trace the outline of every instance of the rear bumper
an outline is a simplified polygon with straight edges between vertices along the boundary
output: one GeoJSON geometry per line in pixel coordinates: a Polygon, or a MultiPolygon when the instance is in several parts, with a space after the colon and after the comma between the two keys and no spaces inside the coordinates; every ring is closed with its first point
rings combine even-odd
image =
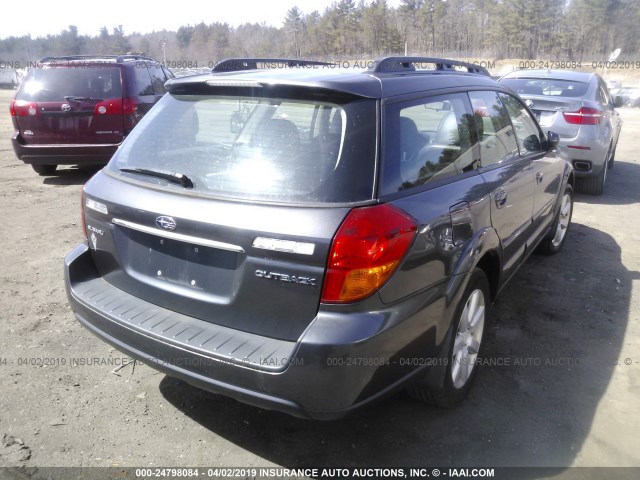
{"type": "Polygon", "coordinates": [[[17,157],[26,164],[43,165],[103,165],[107,163],[118,148],[120,144],[100,144],[96,145],[88,144],[67,144],[53,145],[25,144],[19,133],[15,132],[11,139],[14,151],[17,157]]]}
{"type": "Polygon", "coordinates": [[[446,369],[445,350],[448,322],[442,320],[446,310],[442,287],[435,288],[384,311],[361,313],[321,312],[297,342],[273,339],[212,324],[159,307],[121,291],[97,275],[88,246],[83,244],[75,248],[65,259],[65,283],[70,304],[78,321],[98,337],[143,363],[208,391],[225,395],[262,408],[280,411],[299,417],[327,420],[338,418],[399,388],[416,377],[436,388],[441,385],[446,369]]]}
{"type": "Polygon", "coordinates": [[[605,161],[608,151],[608,143],[605,147],[589,138],[581,138],[585,135],[579,136],[571,139],[561,139],[557,149],[559,155],[564,158],[572,164],[576,177],[585,177],[598,176],[604,167],[605,161]],[[589,148],[588,150],[584,148],[569,148],[572,146],[584,146],[589,148]]]}

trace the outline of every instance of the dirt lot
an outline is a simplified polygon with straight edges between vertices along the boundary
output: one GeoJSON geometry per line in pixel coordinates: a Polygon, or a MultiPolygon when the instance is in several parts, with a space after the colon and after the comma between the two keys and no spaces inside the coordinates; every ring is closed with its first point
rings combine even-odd
{"type": "Polygon", "coordinates": [[[8,107],[11,91],[0,91],[0,243],[4,252],[0,260],[0,435],[0,466],[280,466],[289,467],[312,466],[640,466],[637,435],[640,430],[640,167],[640,109],[621,109],[625,124],[605,194],[601,197],[577,196],[573,223],[565,250],[556,257],[533,256],[494,306],[485,358],[502,358],[507,365],[482,366],[472,395],[459,409],[444,411],[426,407],[402,394],[341,421],[329,423],[309,422],[246,406],[199,390],[142,366],[127,365],[116,372],[105,360],[124,357],[81,327],[66,304],[61,259],[82,239],[79,201],[81,187],[89,176],[74,169],[63,169],[57,176],[42,178],[16,159],[10,144],[11,126],[8,107]],[[85,365],[70,365],[72,358],[85,365]]]}

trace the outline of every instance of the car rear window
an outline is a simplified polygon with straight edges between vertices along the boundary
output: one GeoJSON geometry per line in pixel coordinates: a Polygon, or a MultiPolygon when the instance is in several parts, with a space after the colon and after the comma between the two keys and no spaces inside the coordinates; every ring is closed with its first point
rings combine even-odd
{"type": "Polygon", "coordinates": [[[79,66],[61,67],[48,67],[32,69],[28,74],[17,95],[17,100],[23,100],[41,102],[63,102],[68,100],[64,97],[79,97],[100,100],[121,98],[122,92],[120,71],[119,67],[96,64],[84,64],[79,66]]]}
{"type": "Polygon", "coordinates": [[[290,203],[348,203],[372,200],[376,159],[376,102],[371,100],[360,99],[335,103],[325,100],[309,100],[247,96],[166,95],[145,117],[129,136],[108,165],[110,172],[173,189],[182,188],[159,178],[120,171],[135,168],[179,173],[188,177],[194,183],[191,191],[224,198],[271,201],[290,203]]]}
{"type": "Polygon", "coordinates": [[[538,78],[505,78],[500,81],[521,95],[539,95],[569,97],[581,97],[585,95],[589,87],[588,83],[560,79],[538,78]]]}

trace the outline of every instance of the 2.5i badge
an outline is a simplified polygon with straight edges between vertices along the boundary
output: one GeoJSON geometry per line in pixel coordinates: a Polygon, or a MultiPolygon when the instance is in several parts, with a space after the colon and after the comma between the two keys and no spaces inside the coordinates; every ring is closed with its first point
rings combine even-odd
{"type": "Polygon", "coordinates": [[[97,243],[98,237],[95,235],[97,234],[101,236],[104,236],[104,231],[100,229],[94,227],[90,225],[87,225],[87,230],[92,232],[90,237],[89,238],[89,239],[94,250],[98,249],[97,248],[97,243]]]}

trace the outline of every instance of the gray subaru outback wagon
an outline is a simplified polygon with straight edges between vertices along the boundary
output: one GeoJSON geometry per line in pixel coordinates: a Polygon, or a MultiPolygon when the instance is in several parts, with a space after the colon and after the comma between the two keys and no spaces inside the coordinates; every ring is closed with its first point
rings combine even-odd
{"type": "Polygon", "coordinates": [[[69,301],[78,320],[94,334],[132,357],[197,386],[260,407],[318,419],[336,418],[403,387],[418,398],[440,406],[453,406],[466,396],[474,379],[490,302],[534,249],[557,253],[564,243],[572,215],[574,178],[571,165],[554,154],[558,136],[542,130],[518,96],[477,66],[451,60],[416,57],[390,57],[377,61],[370,70],[337,69],[317,62],[269,62],[262,66],[254,58],[222,61],[210,74],[171,80],[165,85],[169,92],[132,131],[106,167],[85,185],[82,200],[85,240],[65,258],[65,279],[69,301]]]}

